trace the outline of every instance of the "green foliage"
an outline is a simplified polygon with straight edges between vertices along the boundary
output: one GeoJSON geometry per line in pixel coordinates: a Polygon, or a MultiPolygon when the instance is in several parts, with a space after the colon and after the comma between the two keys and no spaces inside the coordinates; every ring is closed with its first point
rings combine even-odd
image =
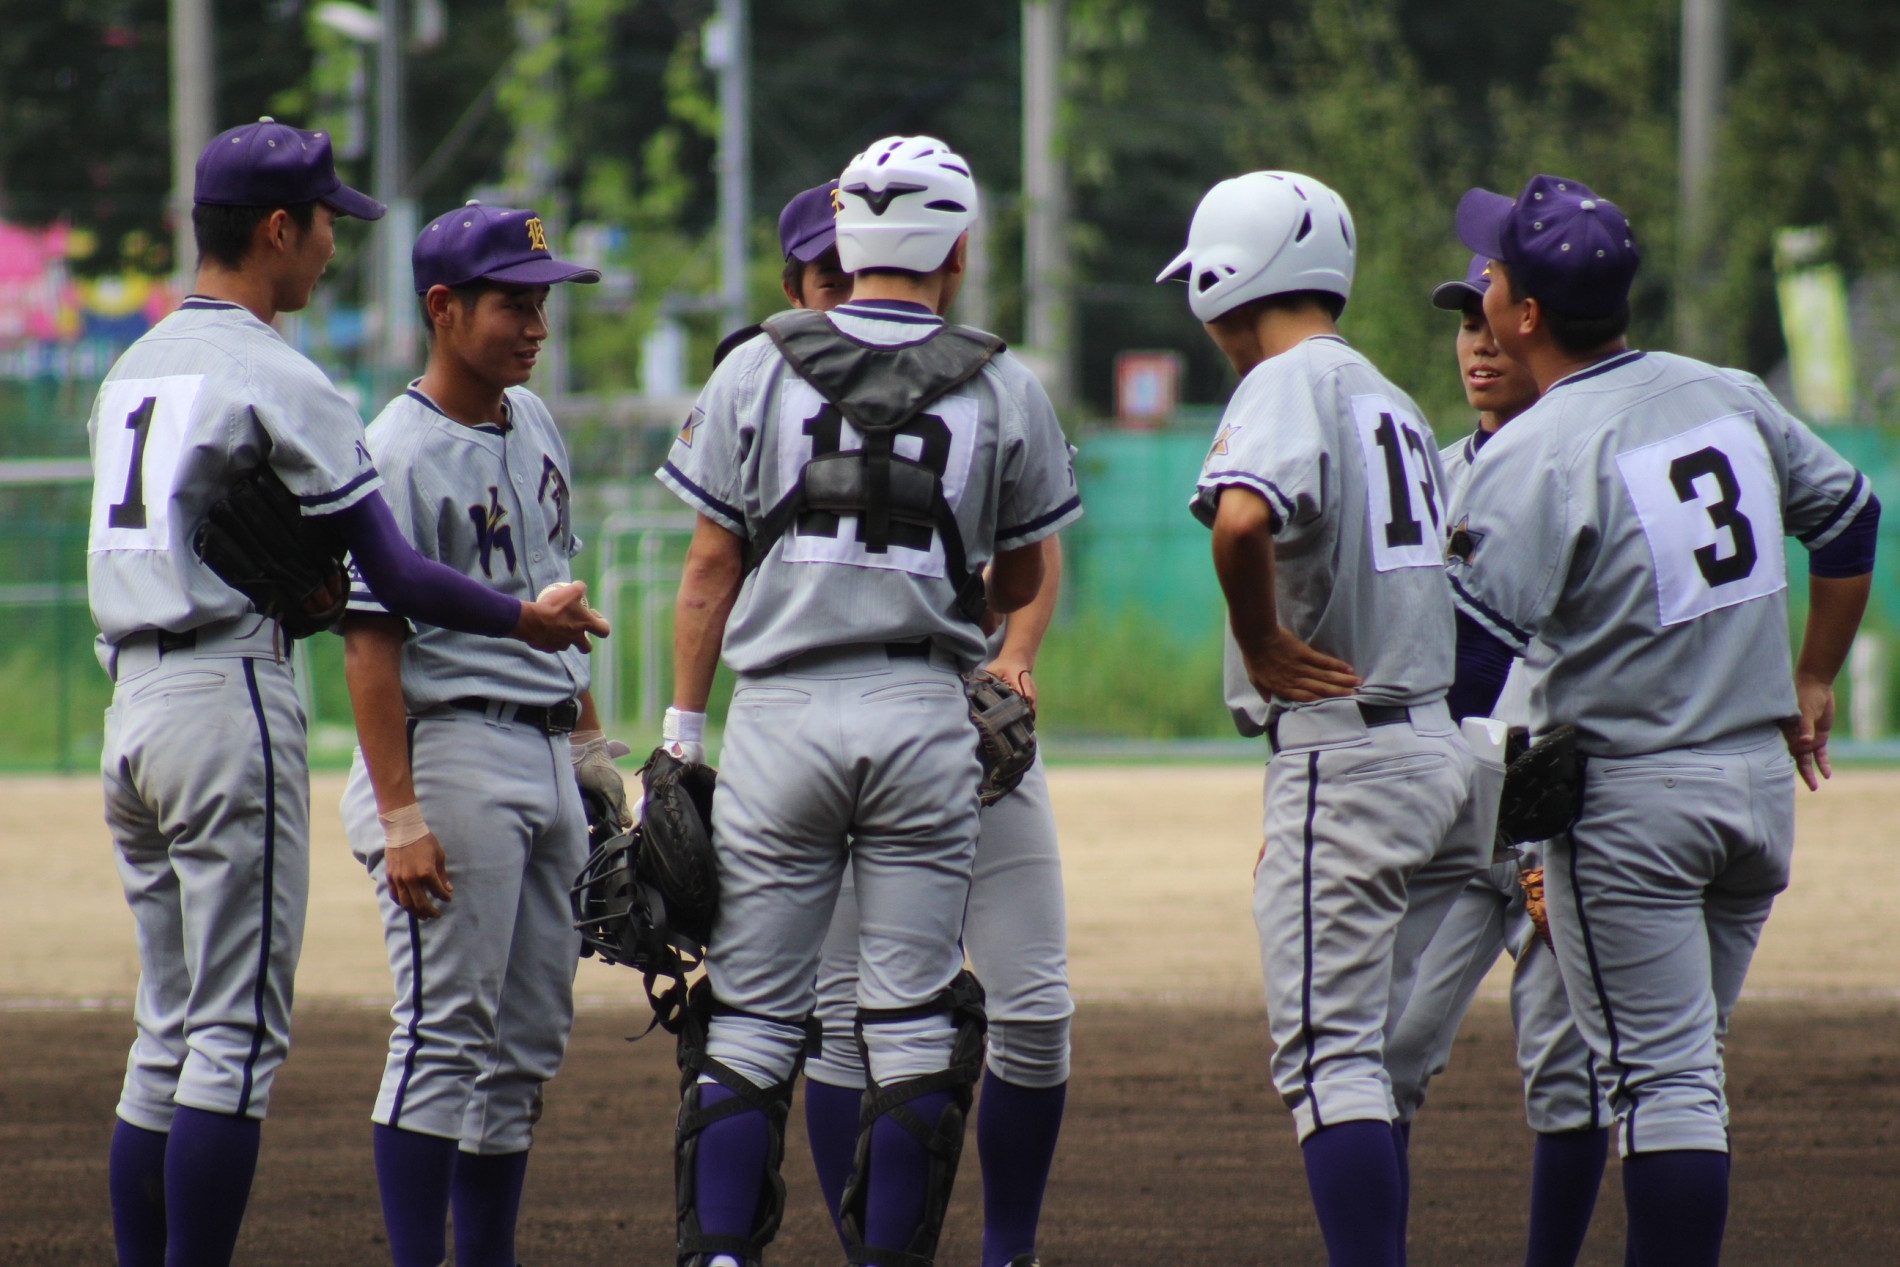
{"type": "Polygon", "coordinates": [[[1035,675],[1039,690],[1038,722],[1046,731],[1072,737],[1110,736],[1146,740],[1232,736],[1232,725],[1222,704],[1220,643],[1217,636],[1192,643],[1161,633],[1136,610],[1108,615],[1087,611],[1053,625],[1038,658],[1035,675]]]}

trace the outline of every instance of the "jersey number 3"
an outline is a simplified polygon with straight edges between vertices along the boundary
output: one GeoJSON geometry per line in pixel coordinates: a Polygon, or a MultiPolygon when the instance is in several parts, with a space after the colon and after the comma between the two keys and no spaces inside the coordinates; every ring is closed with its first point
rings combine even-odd
{"type": "Polygon", "coordinates": [[[1384,396],[1370,394],[1352,397],[1352,409],[1362,448],[1368,505],[1368,524],[1374,568],[1381,572],[1410,567],[1443,567],[1445,557],[1436,469],[1424,427],[1402,406],[1384,396]]]}
{"type": "Polygon", "coordinates": [[[171,545],[169,517],[174,477],[191,411],[202,382],[200,375],[109,382],[102,387],[93,420],[93,491],[88,550],[165,550],[171,545]]]}
{"type": "Polygon", "coordinates": [[[1764,441],[1750,418],[1732,414],[1665,440],[1618,455],[1618,467],[1645,534],[1655,567],[1660,622],[1666,627],[1783,589],[1786,583],[1786,558],[1779,539],[1782,534],[1780,485],[1764,441]]]}

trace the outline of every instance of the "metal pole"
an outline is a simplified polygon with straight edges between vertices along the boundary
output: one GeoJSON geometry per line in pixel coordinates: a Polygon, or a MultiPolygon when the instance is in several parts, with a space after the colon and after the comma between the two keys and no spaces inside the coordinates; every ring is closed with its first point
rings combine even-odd
{"type": "Polygon", "coordinates": [[[749,94],[750,44],[747,0],[719,0],[717,21],[723,46],[718,52],[721,134],[718,158],[720,243],[720,307],[724,330],[731,331],[748,324],[750,308],[747,282],[749,215],[749,94]]]}
{"type": "Polygon", "coordinates": [[[1721,101],[1726,72],[1726,0],[1682,0],[1679,160],[1679,261],[1676,302],[1676,339],[1679,350],[1694,357],[1720,355],[1707,327],[1707,310],[1702,298],[1709,290],[1712,237],[1709,210],[1710,178],[1713,170],[1721,117],[1721,101]]]}
{"type": "Polygon", "coordinates": [[[1061,74],[1065,21],[1063,0],[1025,0],[1023,12],[1023,196],[1025,204],[1025,244],[1026,338],[1031,349],[1040,355],[1045,386],[1059,408],[1072,399],[1073,312],[1070,293],[1071,269],[1067,227],[1068,191],[1060,138],[1061,74]]]}
{"type": "Polygon", "coordinates": [[[173,273],[182,290],[190,287],[196,274],[196,254],[191,215],[195,167],[200,153],[213,135],[215,72],[210,0],[170,0],[170,91],[172,154],[173,273]]]}
{"type": "Polygon", "coordinates": [[[377,118],[373,170],[374,196],[389,209],[376,228],[376,261],[375,302],[381,318],[380,336],[375,344],[376,399],[367,406],[373,413],[408,375],[413,366],[418,311],[411,298],[410,251],[416,231],[415,203],[403,194],[406,165],[403,45],[405,30],[401,0],[377,0],[382,33],[377,45],[377,118]]]}

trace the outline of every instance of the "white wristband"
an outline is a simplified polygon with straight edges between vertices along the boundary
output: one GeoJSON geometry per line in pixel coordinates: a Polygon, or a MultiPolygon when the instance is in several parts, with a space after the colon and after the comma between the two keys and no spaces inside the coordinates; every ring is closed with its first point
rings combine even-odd
{"type": "Polygon", "coordinates": [[[662,735],[663,742],[704,743],[706,718],[705,712],[685,712],[670,706],[664,713],[662,735]]]}
{"type": "Polygon", "coordinates": [[[419,804],[411,804],[386,814],[380,814],[379,819],[384,833],[386,849],[404,848],[430,834],[419,804]]]}

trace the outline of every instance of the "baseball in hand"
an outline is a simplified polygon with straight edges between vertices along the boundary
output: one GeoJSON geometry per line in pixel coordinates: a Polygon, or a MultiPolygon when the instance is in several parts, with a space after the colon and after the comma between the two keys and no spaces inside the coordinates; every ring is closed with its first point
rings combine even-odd
{"type": "MultiPolygon", "coordinates": [[[[537,596],[537,602],[545,602],[553,595],[565,589],[581,583],[576,581],[561,583],[553,583],[543,588],[537,596]]],[[[583,603],[586,610],[592,611],[591,605],[583,603]]]]}

